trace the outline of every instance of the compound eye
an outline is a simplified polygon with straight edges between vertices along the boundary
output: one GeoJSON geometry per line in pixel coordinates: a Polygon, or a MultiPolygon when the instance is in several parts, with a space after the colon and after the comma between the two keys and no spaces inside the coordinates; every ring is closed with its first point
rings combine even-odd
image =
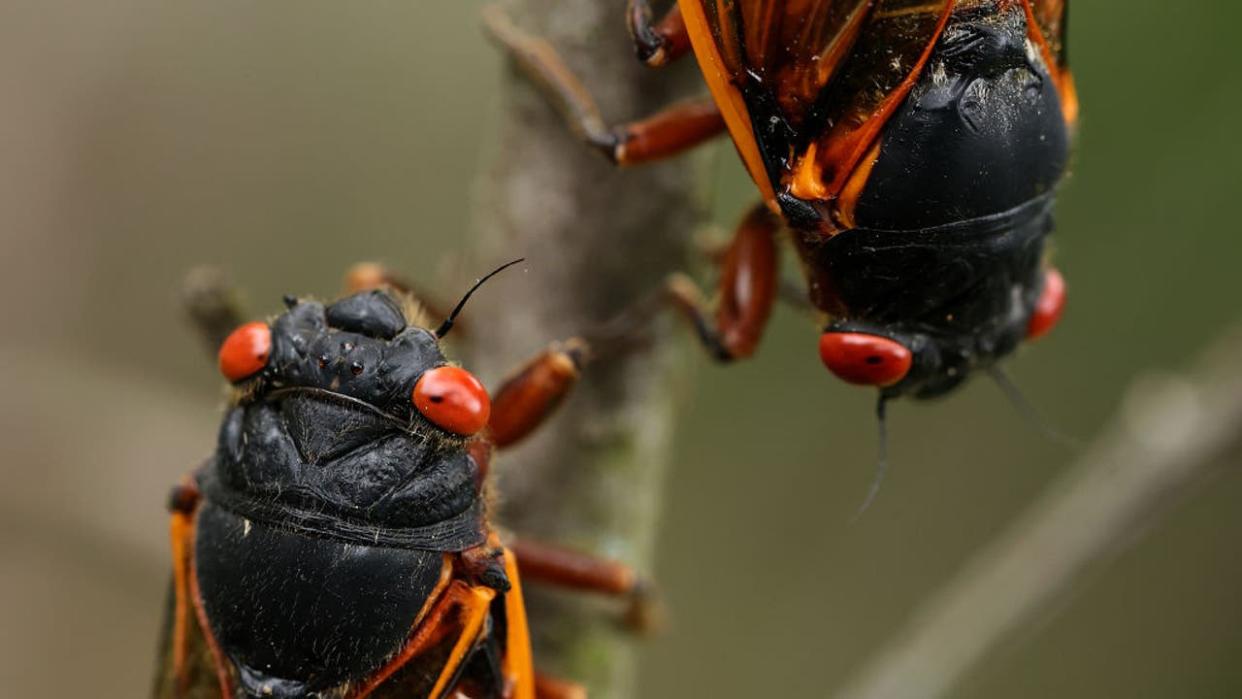
{"type": "Polygon", "coordinates": [[[218,353],[218,365],[221,372],[229,381],[237,383],[256,374],[266,367],[271,351],[271,331],[266,323],[256,321],[244,324],[235,329],[223,342],[218,353]]]}
{"type": "Polygon", "coordinates": [[[1034,340],[1050,332],[1057,324],[1064,310],[1066,299],[1066,285],[1063,277],[1059,271],[1054,268],[1048,268],[1045,272],[1044,284],[1039,297],[1035,305],[1028,323],[1026,335],[1028,340],[1034,340]]]}
{"type": "Polygon", "coordinates": [[[416,409],[431,422],[450,432],[462,435],[474,435],[485,427],[490,416],[490,399],[486,390],[478,379],[464,369],[452,366],[442,366],[424,372],[415,385],[412,392],[412,401],[416,409]]]}
{"type": "Polygon", "coordinates": [[[890,386],[899,382],[906,376],[912,366],[913,356],[910,350],[898,342],[887,338],[863,333],[841,332],[825,332],[820,339],[819,348],[822,361],[835,375],[848,383],[881,387],[890,386]]]}

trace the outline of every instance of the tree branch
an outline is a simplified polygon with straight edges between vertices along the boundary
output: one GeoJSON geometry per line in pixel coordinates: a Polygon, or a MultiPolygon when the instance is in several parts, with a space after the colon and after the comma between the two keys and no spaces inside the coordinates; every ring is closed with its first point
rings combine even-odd
{"type": "Polygon", "coordinates": [[[1224,461],[1236,463],[1242,454],[1242,333],[1240,326],[1215,345],[1188,376],[1142,379],[1135,384],[1113,426],[1097,439],[1074,467],[1004,533],[975,556],[954,581],[924,603],[903,632],[869,662],[838,696],[854,699],[944,695],[991,648],[1071,586],[1089,568],[1135,539],[1184,495],[1188,487],[1224,461]]]}
{"type": "MultiPolygon", "coordinates": [[[[488,263],[526,256],[525,275],[498,282],[502,292],[481,295],[471,311],[474,364],[492,384],[519,361],[553,340],[584,332],[654,291],[667,274],[683,265],[689,234],[701,217],[693,198],[693,166],[688,158],[623,172],[573,137],[560,118],[524,79],[509,71],[503,89],[497,151],[476,192],[478,250],[488,263]]],[[[501,523],[520,533],[615,557],[649,572],[664,469],[669,459],[679,349],[656,331],[650,347],[616,355],[587,367],[582,385],[554,421],[521,449],[498,460],[501,523]]],[[[596,96],[605,115],[614,120],[645,115],[686,92],[698,77],[689,63],[671,75],[643,69],[633,57],[619,4],[594,0],[511,0],[503,5],[521,28],[550,40],[596,96]]],[[[528,591],[537,662],[543,669],[587,684],[595,698],[633,696],[633,655],[624,633],[604,619],[586,600],[528,591]]]]}

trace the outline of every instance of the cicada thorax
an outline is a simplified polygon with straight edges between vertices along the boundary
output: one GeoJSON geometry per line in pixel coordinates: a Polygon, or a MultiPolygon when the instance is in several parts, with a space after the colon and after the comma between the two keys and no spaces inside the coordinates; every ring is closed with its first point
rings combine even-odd
{"type": "Polygon", "coordinates": [[[289,299],[289,310],[262,328],[243,326],[241,340],[227,340],[220,353],[227,377],[240,382],[236,402],[222,422],[216,453],[195,478],[200,497],[188,521],[189,579],[183,588],[197,612],[192,622],[183,616],[182,628],[196,629],[213,653],[220,683],[243,697],[428,696],[437,683],[446,691],[464,673],[483,686],[478,696],[499,696],[499,660],[506,652],[507,577],[498,546],[490,587],[462,578],[457,553],[492,548],[466,428],[477,432],[486,422],[487,396],[474,378],[445,362],[434,333],[408,324],[401,308],[385,292],[364,292],[329,305],[289,299]],[[473,631],[455,627],[457,617],[428,621],[453,593],[485,611],[473,631]],[[401,662],[401,654],[424,629],[417,662],[401,662]],[[469,654],[449,658],[467,631],[469,654]]]}
{"type": "Polygon", "coordinates": [[[421,327],[407,327],[398,309],[383,293],[352,296],[327,307],[314,302],[300,302],[273,322],[271,356],[264,371],[222,423],[216,455],[203,476],[203,490],[210,498],[249,518],[347,541],[449,551],[463,549],[482,542],[481,505],[475,486],[475,467],[464,447],[465,438],[434,426],[413,404],[412,393],[420,378],[447,364],[434,335],[421,327]]]}

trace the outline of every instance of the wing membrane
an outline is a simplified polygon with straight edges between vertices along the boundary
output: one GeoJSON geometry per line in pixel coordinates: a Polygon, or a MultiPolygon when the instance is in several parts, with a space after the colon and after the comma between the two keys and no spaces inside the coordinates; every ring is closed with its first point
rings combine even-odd
{"type": "Polygon", "coordinates": [[[1065,118],[1071,124],[1077,123],[1078,101],[1073,79],[1069,69],[1067,33],[1068,29],[1068,10],[1069,0],[1023,0],[1027,15],[1031,41],[1041,52],[1058,89],[1065,118]]]}
{"type": "Polygon", "coordinates": [[[682,4],[695,4],[702,8],[712,39],[723,61],[723,70],[735,86],[753,82],[761,83],[780,96],[785,118],[797,121],[826,84],[856,38],[875,0],[682,0],[682,4]]]}
{"type": "Polygon", "coordinates": [[[1030,0],[1031,13],[1050,52],[1054,58],[1058,68],[1064,71],[1068,66],[1068,55],[1066,43],[1066,23],[1068,7],[1068,0],[1030,0]]]}
{"type": "Polygon", "coordinates": [[[798,181],[814,185],[806,198],[833,197],[872,140],[883,119],[908,92],[943,26],[954,0],[679,0],[703,71],[718,103],[726,103],[725,117],[749,171],[771,203],[776,192],[798,181]]]}

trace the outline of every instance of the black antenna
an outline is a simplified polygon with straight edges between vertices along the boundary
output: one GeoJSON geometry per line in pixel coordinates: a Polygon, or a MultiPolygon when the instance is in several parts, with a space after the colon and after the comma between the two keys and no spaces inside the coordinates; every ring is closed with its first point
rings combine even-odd
{"type": "Polygon", "coordinates": [[[1048,422],[1025,397],[1017,386],[999,366],[994,365],[987,367],[987,372],[1016,410],[1043,435],[1051,441],[1072,450],[1078,450],[1082,446],[1079,441],[1062,433],[1048,422]]]}
{"type": "Polygon", "coordinates": [[[856,522],[872,504],[878,495],[889,465],[888,456],[887,411],[888,396],[881,392],[878,398],[875,411],[878,424],[878,457],[874,475],[867,494],[863,502],[851,521],[856,522]]]}
{"type": "Polygon", "coordinates": [[[472,287],[467,291],[449,315],[435,331],[434,333],[437,338],[444,338],[452,328],[455,320],[461,311],[474,292],[490,279],[507,268],[522,262],[526,259],[524,258],[519,258],[502,265],[476,281],[472,287]]]}

